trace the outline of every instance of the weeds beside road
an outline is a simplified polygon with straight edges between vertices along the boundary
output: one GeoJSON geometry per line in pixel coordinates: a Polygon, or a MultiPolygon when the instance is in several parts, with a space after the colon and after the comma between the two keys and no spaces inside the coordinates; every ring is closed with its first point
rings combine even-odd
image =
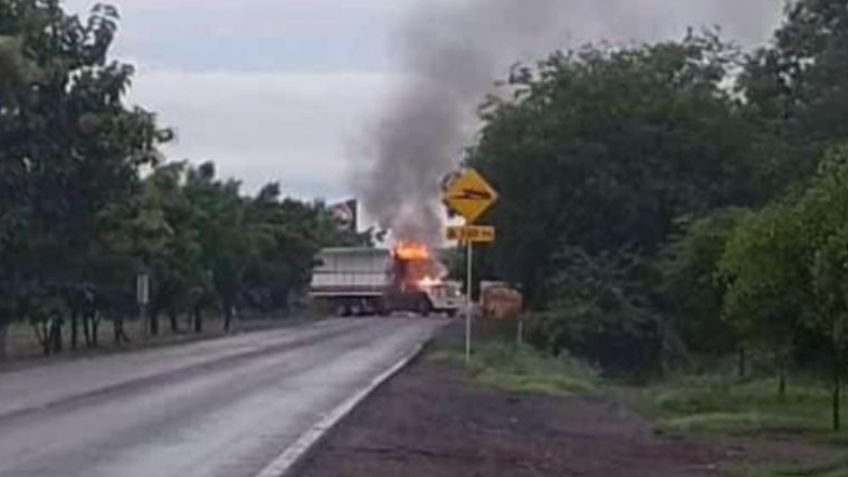
{"type": "MultiPolygon", "coordinates": [[[[472,360],[465,369],[473,379],[481,384],[490,385],[508,392],[528,394],[544,394],[565,397],[597,392],[600,380],[595,370],[576,360],[565,357],[558,359],[546,358],[528,348],[517,349],[511,345],[500,343],[488,343],[477,347],[472,360]]],[[[466,365],[463,351],[452,349],[441,349],[429,354],[428,359],[450,362],[455,365],[466,365]]]]}

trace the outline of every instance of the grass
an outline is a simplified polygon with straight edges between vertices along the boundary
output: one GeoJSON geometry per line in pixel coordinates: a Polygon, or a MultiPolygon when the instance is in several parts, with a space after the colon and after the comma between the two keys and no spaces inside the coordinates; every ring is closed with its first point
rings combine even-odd
{"type": "Polygon", "coordinates": [[[462,365],[476,382],[509,392],[523,394],[544,394],[564,397],[594,392],[598,389],[599,379],[595,370],[580,362],[569,357],[550,357],[537,352],[528,347],[520,347],[510,344],[495,342],[485,342],[476,345],[471,363],[465,364],[464,352],[455,349],[435,351],[430,355],[430,359],[450,361],[462,365]]]}
{"type": "MultiPolygon", "coordinates": [[[[625,392],[633,401],[631,405],[654,422],[655,433],[672,437],[699,434],[717,437],[731,436],[769,440],[774,439],[787,441],[823,449],[822,459],[832,458],[834,447],[848,449],[848,432],[833,433],[831,417],[831,392],[828,386],[816,380],[799,378],[791,379],[784,399],[779,396],[776,379],[763,378],[740,381],[730,374],[678,377],[636,389],[628,388],[625,392]]],[[[737,468],[729,469],[724,475],[744,477],[848,477],[848,459],[834,462],[786,466],[773,463],[741,465],[737,468]]]]}
{"type": "Polygon", "coordinates": [[[813,380],[790,383],[786,396],[781,399],[778,394],[775,379],[759,379],[742,382],[723,376],[704,376],[679,378],[638,390],[637,408],[656,421],[655,429],[661,433],[677,434],[699,432],[749,436],[760,436],[801,437],[819,442],[837,444],[848,444],[848,434],[831,432],[831,394],[827,387],[813,380]]]}
{"type": "MultiPolygon", "coordinates": [[[[754,460],[729,461],[722,464],[722,475],[742,477],[848,477],[848,435],[848,431],[832,432],[831,389],[825,382],[808,377],[794,376],[789,379],[786,396],[778,396],[778,380],[773,377],[739,380],[732,367],[711,366],[706,373],[671,377],[661,381],[637,386],[602,380],[597,371],[579,361],[566,356],[557,358],[546,356],[526,347],[516,347],[514,333],[510,324],[478,325],[473,359],[466,365],[462,348],[455,342],[453,348],[444,344],[431,353],[431,359],[448,360],[462,366],[475,382],[510,392],[567,396],[604,392],[650,420],[656,433],[672,438],[697,434],[709,440],[720,440],[730,437],[741,437],[756,448],[758,441],[778,440],[786,442],[791,450],[796,443],[805,465],[782,465],[792,461],[789,455],[783,463],[758,463],[754,460]]],[[[848,427],[848,398],[846,394],[843,406],[843,428],[848,427]]]]}
{"type": "Polygon", "coordinates": [[[848,477],[848,460],[842,460],[825,464],[805,465],[765,465],[757,467],[739,468],[728,474],[733,477],[848,477]]]}
{"type": "Polygon", "coordinates": [[[772,467],[770,470],[766,470],[770,476],[779,477],[848,477],[848,461],[844,461],[816,466],[772,467]]]}
{"type": "Polygon", "coordinates": [[[656,427],[658,432],[675,433],[696,432],[700,431],[743,435],[750,434],[774,433],[781,434],[798,434],[825,431],[817,428],[820,423],[806,418],[751,411],[752,412],[721,412],[703,413],[661,420],[656,427]]]}
{"type": "MultiPolygon", "coordinates": [[[[40,357],[44,354],[31,326],[27,323],[16,322],[11,325],[8,331],[7,342],[7,358],[14,359],[40,357]]],[[[98,341],[103,349],[113,348],[112,342],[114,330],[112,321],[103,320],[98,329],[98,341]]],[[[126,332],[132,340],[143,335],[141,322],[136,320],[127,320],[124,325],[126,332]]],[[[67,351],[70,347],[70,324],[66,324],[63,331],[63,348],[67,351]]],[[[170,331],[167,327],[167,323],[163,320],[161,324],[163,336],[171,335],[170,331]]],[[[80,348],[85,348],[82,329],[80,324],[79,339],[80,348]]]]}

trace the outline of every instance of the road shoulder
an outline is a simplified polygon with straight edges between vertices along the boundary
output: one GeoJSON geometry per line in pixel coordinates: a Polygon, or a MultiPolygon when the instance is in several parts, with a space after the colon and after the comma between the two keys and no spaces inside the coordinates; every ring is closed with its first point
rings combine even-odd
{"type": "MultiPolygon", "coordinates": [[[[402,475],[406,477],[473,475],[500,476],[578,475],[589,476],[695,476],[726,475],[727,470],[774,459],[792,460],[803,456],[803,451],[790,444],[696,437],[660,438],[653,433],[651,424],[614,400],[602,395],[562,397],[504,392],[472,381],[460,366],[429,356],[419,360],[380,389],[336,429],[310,457],[300,464],[296,475],[303,477],[402,475]]],[[[434,347],[436,352],[445,339],[441,336],[434,347]]]]}

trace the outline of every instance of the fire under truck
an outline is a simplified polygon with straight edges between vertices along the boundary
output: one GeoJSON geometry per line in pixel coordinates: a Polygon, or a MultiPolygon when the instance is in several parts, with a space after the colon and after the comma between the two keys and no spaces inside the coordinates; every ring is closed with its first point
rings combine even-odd
{"type": "Polygon", "coordinates": [[[426,246],[418,244],[400,244],[391,250],[376,248],[330,248],[320,251],[317,257],[318,264],[314,272],[309,295],[314,302],[327,306],[335,313],[341,316],[386,315],[396,312],[415,312],[425,316],[435,312],[454,316],[465,305],[460,283],[444,280],[445,268],[426,246]]]}

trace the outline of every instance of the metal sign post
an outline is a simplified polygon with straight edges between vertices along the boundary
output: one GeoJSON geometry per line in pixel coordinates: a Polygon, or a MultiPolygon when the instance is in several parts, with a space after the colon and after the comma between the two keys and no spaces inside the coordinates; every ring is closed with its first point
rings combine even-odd
{"type": "Polygon", "coordinates": [[[471,357],[471,344],[472,324],[473,302],[472,296],[473,290],[473,241],[467,241],[467,286],[466,309],[466,364],[470,363],[471,357]]]}
{"type": "Polygon", "coordinates": [[[147,309],[150,299],[150,276],[146,273],[140,273],[137,277],[136,287],[137,299],[140,309],[140,318],[142,327],[144,331],[143,335],[146,340],[150,335],[149,323],[147,321],[147,309]]]}
{"type": "Polygon", "coordinates": [[[517,330],[517,343],[518,347],[523,346],[524,340],[523,336],[524,332],[524,323],[523,314],[518,317],[517,330]]]}
{"type": "Polygon", "coordinates": [[[466,311],[466,342],[465,359],[468,364],[471,359],[471,349],[473,306],[473,243],[489,243],[495,240],[495,227],[483,226],[475,226],[474,223],[496,202],[498,197],[497,193],[487,181],[473,169],[467,169],[461,174],[448,186],[443,199],[445,204],[452,210],[466,219],[466,225],[462,227],[448,227],[447,232],[447,239],[467,244],[467,282],[466,311]]]}

